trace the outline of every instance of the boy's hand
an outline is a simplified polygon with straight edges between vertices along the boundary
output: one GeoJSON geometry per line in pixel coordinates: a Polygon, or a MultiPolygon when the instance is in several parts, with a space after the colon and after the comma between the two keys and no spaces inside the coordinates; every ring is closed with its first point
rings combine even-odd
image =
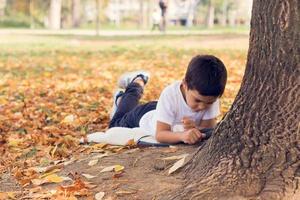
{"type": "Polygon", "coordinates": [[[185,143],[190,144],[194,144],[199,141],[206,136],[204,135],[206,134],[201,133],[198,129],[194,128],[190,129],[184,132],[181,137],[181,141],[183,141],[185,143]]]}
{"type": "Polygon", "coordinates": [[[196,124],[194,120],[192,120],[188,117],[183,117],[182,121],[183,125],[185,131],[193,128],[196,128],[196,124]]]}

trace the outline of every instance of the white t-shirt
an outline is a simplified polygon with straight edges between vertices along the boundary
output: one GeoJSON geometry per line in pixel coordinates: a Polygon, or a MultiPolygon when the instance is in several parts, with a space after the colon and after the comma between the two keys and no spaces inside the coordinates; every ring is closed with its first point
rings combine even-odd
{"type": "Polygon", "coordinates": [[[153,13],[152,16],[153,24],[159,24],[161,19],[161,15],[160,12],[157,11],[153,13]]]}
{"type": "Polygon", "coordinates": [[[182,94],[180,87],[181,81],[177,81],[172,84],[166,87],[162,92],[159,98],[157,105],[156,110],[150,111],[145,114],[140,120],[139,125],[144,131],[150,134],[155,135],[156,131],[156,125],[157,121],[159,121],[170,125],[173,131],[175,131],[174,128],[179,125],[182,125],[182,121],[183,117],[188,117],[195,121],[198,126],[201,120],[206,120],[216,118],[220,113],[220,103],[218,98],[208,109],[198,112],[194,112],[186,103],[182,94]]]}

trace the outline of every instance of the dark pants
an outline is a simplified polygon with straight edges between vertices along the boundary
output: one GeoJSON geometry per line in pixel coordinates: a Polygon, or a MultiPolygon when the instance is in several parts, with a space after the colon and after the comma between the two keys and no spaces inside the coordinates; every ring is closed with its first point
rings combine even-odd
{"type": "Polygon", "coordinates": [[[152,110],[155,110],[156,108],[157,101],[153,101],[145,104],[139,105],[139,101],[142,96],[143,92],[143,88],[138,84],[133,82],[128,85],[126,89],[124,94],[120,97],[121,99],[118,105],[118,107],[111,121],[110,120],[109,128],[116,127],[126,127],[130,128],[139,127],[139,124],[140,120],[144,114],[152,110]]]}

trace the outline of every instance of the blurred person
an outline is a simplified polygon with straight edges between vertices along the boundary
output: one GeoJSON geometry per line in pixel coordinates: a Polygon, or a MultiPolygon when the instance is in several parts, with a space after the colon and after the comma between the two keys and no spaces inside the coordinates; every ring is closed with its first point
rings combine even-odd
{"type": "Polygon", "coordinates": [[[158,29],[159,30],[161,30],[160,21],[161,23],[161,15],[158,10],[159,9],[155,9],[153,13],[152,14],[152,25],[153,23],[151,31],[155,30],[156,26],[158,29]]]}
{"type": "Polygon", "coordinates": [[[166,18],[167,6],[167,2],[168,4],[167,0],[159,0],[159,6],[161,10],[161,15],[162,19],[161,30],[164,31],[165,31],[166,27],[166,18]]]}

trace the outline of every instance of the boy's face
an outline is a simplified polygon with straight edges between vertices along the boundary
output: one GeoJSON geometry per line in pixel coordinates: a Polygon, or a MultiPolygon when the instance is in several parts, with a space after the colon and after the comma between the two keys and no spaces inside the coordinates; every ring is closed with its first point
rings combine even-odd
{"type": "Polygon", "coordinates": [[[199,94],[197,90],[192,90],[188,89],[185,83],[183,85],[185,96],[186,102],[189,107],[195,112],[203,111],[204,110],[209,108],[218,98],[219,97],[213,96],[206,96],[199,94]]]}

